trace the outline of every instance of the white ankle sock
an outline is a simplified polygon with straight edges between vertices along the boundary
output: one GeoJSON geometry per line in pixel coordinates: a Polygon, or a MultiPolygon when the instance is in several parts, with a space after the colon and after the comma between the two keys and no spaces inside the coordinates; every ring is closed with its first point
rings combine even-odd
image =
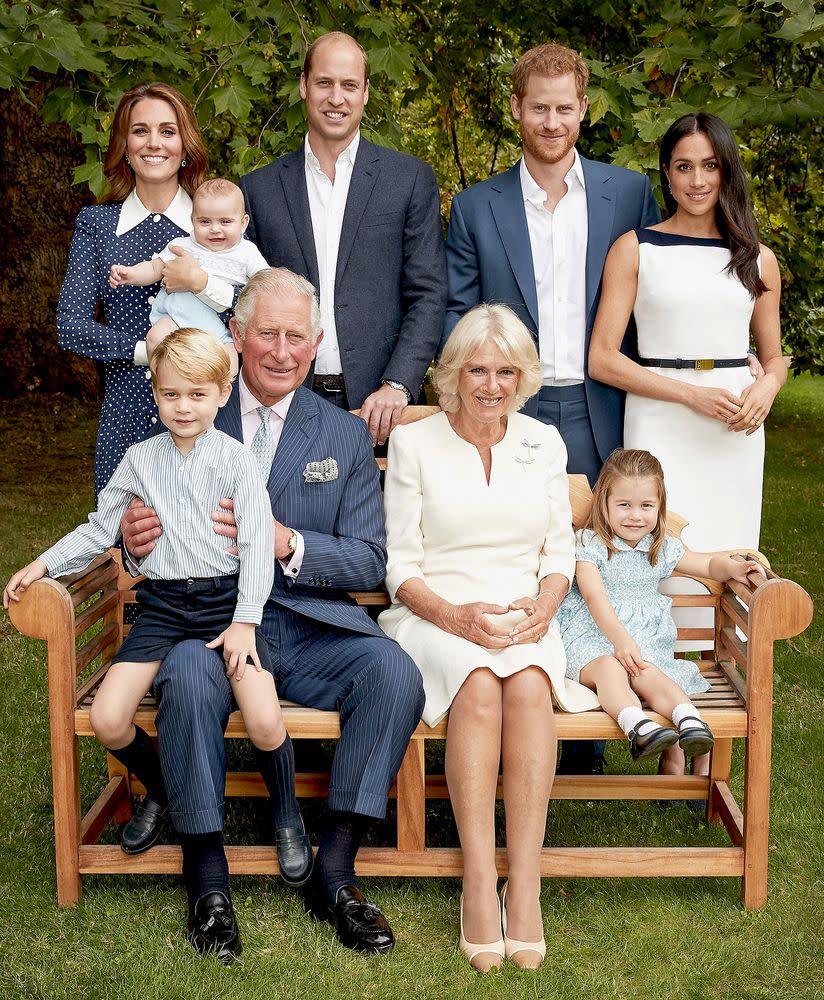
{"type": "Polygon", "coordinates": [[[673,710],[672,715],[672,720],[675,726],[678,730],[685,729],[698,728],[702,719],[699,711],[694,705],[689,702],[678,704],[673,710]],[[693,718],[684,718],[690,716],[693,718]]]}
{"type": "Polygon", "coordinates": [[[658,728],[657,724],[648,719],[642,709],[635,706],[627,706],[618,713],[616,721],[629,739],[630,732],[643,720],[647,720],[638,728],[638,735],[643,735],[648,732],[658,728]]]}

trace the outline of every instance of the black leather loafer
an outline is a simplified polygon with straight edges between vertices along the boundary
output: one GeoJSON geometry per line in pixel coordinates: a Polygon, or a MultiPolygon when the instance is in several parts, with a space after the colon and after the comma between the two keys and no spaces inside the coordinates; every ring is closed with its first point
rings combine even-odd
{"type": "Polygon", "coordinates": [[[138,805],[132,817],[123,827],[121,832],[120,845],[124,853],[131,855],[135,855],[145,851],[155,844],[159,837],[164,820],[169,809],[150,799],[144,798],[138,805]]]}
{"type": "Polygon", "coordinates": [[[345,947],[365,953],[378,954],[386,953],[394,947],[395,939],[391,927],[380,909],[366,900],[357,886],[347,885],[338,889],[334,905],[330,905],[325,899],[321,887],[315,885],[304,897],[306,911],[312,919],[329,922],[335,926],[338,939],[345,947]]]}
{"type": "Polygon", "coordinates": [[[201,954],[215,955],[223,964],[228,965],[234,962],[242,952],[242,946],[234,913],[230,899],[223,892],[215,891],[200,897],[190,913],[186,936],[191,945],[201,954]]]}
{"type": "Polygon", "coordinates": [[[275,842],[278,861],[281,876],[286,883],[294,888],[304,885],[310,877],[313,869],[314,858],[309,839],[302,826],[298,827],[280,827],[275,832],[275,842]]]}
{"type": "Polygon", "coordinates": [[[633,760],[640,760],[660,753],[665,749],[678,742],[679,735],[676,730],[659,726],[644,735],[639,735],[637,731],[639,727],[652,720],[644,718],[631,731],[629,735],[630,750],[633,760]]]}

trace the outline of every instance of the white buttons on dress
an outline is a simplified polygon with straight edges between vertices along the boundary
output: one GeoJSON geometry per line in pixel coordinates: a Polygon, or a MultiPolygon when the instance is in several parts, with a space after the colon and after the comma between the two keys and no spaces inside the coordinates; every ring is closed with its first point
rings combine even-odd
{"type": "Polygon", "coordinates": [[[155,214],[153,217],[153,221],[155,222],[159,222],[161,218],[162,217],[158,214],[155,214]]]}
{"type": "Polygon", "coordinates": [[[147,299],[148,304],[153,304],[155,301],[155,297],[154,295],[150,295],[147,299]]]}
{"type": "Polygon", "coordinates": [[[152,424],[156,424],[158,420],[158,418],[154,416],[152,417],[151,418],[151,422],[152,424]]]}
{"type": "Polygon", "coordinates": [[[151,370],[147,369],[145,373],[145,377],[147,380],[151,379],[151,370]]]}

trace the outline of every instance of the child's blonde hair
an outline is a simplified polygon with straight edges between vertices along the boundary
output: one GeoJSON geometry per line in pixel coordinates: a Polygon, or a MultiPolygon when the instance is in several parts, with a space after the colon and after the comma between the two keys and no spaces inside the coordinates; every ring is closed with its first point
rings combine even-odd
{"type": "Polygon", "coordinates": [[[167,336],[155,349],[150,360],[153,387],[158,388],[158,372],[161,364],[166,361],[183,377],[196,384],[208,382],[216,384],[222,389],[231,384],[230,362],[227,352],[218,340],[212,335],[195,328],[179,328],[167,336]]]}
{"type": "Polygon", "coordinates": [[[613,541],[614,532],[610,526],[608,511],[609,494],[615,482],[620,478],[634,479],[647,478],[655,479],[657,485],[659,507],[658,520],[652,532],[652,542],[648,554],[650,565],[656,564],[666,533],[666,494],[662,467],[658,459],[647,451],[638,449],[616,449],[604,464],[593,491],[593,502],[584,527],[593,531],[607,548],[608,558],[618,550],[613,541]]]}
{"type": "Polygon", "coordinates": [[[193,209],[199,198],[206,197],[216,197],[233,196],[238,200],[241,212],[245,214],[245,202],[243,193],[239,186],[229,180],[222,178],[213,178],[204,182],[197,188],[192,197],[193,203],[193,209]]]}

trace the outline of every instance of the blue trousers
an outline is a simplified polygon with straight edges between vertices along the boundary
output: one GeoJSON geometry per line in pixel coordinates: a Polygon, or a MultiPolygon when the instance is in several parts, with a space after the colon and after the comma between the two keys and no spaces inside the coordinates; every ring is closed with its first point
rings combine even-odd
{"type": "Polygon", "coordinates": [[[596,482],[602,464],[593,434],[587,404],[585,387],[583,383],[577,385],[557,387],[542,387],[538,393],[537,411],[534,415],[542,422],[556,426],[566,446],[568,454],[567,472],[573,474],[586,474],[591,489],[596,482]]]}
{"type": "MultiPolygon", "coordinates": [[[[310,707],[340,711],[341,735],[334,755],[328,798],[328,808],[379,818],[385,816],[387,795],[423,709],[424,695],[420,674],[411,658],[391,639],[353,633],[305,618],[296,612],[268,604],[260,630],[267,644],[279,696],[310,707]]],[[[160,758],[174,827],[183,834],[207,833],[223,829],[226,764],[224,732],[234,701],[220,653],[189,639],[177,645],[164,660],[155,683],[155,694],[159,701],[157,723],[160,758]]]]}

